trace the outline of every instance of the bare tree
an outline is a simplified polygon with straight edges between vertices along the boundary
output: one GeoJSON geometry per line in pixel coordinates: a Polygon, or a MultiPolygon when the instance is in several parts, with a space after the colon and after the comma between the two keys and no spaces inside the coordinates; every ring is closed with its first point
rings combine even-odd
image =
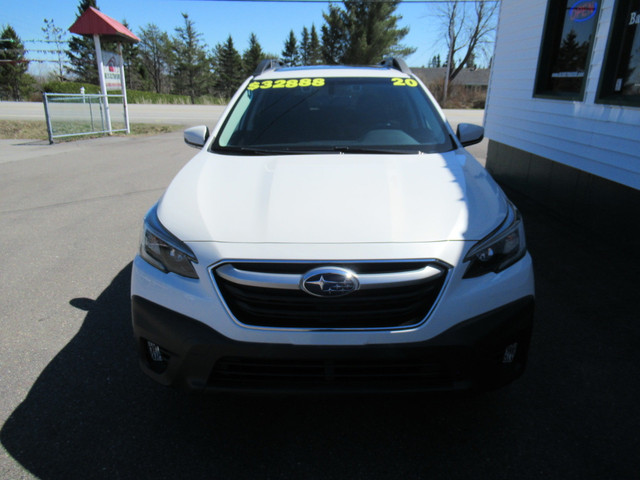
{"type": "Polygon", "coordinates": [[[41,29],[45,36],[47,43],[56,45],[53,51],[56,55],[57,70],[55,72],[56,79],[59,81],[65,81],[65,58],[64,46],[67,42],[67,32],[61,28],[56,26],[53,19],[49,20],[45,18],[44,21],[45,26],[41,29]]]}
{"type": "Polygon", "coordinates": [[[500,4],[496,1],[480,0],[473,2],[473,8],[468,4],[472,3],[459,0],[452,0],[443,5],[437,14],[441,20],[441,27],[445,36],[448,53],[446,63],[448,73],[445,79],[445,101],[448,83],[453,80],[470,60],[479,57],[478,53],[486,50],[492,39],[491,34],[496,30],[497,11],[500,4]]]}

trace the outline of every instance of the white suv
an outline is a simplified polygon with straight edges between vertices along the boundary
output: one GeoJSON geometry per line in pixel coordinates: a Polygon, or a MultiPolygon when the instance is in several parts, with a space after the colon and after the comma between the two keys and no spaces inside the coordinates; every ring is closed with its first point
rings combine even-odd
{"type": "Polygon", "coordinates": [[[131,292],[133,325],[143,371],[161,383],[198,390],[361,391],[460,390],[501,386],[522,374],[526,362],[533,320],[534,280],[520,214],[480,164],[462,147],[481,141],[483,128],[462,123],[455,134],[427,89],[399,59],[388,59],[376,67],[283,67],[274,61],[264,61],[238,90],[211,135],[205,126],[186,130],[185,141],[202,149],[180,172],[145,218],[140,250],[134,261],[131,292]]]}

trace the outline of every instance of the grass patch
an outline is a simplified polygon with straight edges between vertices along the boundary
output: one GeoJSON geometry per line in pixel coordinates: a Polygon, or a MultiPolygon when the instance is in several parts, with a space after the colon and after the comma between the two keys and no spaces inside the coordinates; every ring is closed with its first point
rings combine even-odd
{"type": "Polygon", "coordinates": [[[48,138],[46,126],[43,122],[33,121],[22,121],[0,120],[0,139],[46,139],[48,138]]]}
{"type": "MultiPolygon", "coordinates": [[[[39,121],[24,121],[0,120],[0,139],[15,139],[48,140],[48,135],[45,122],[39,121]]],[[[157,124],[134,123],[130,125],[131,131],[131,135],[156,135],[181,130],[185,127],[179,125],[157,124]]],[[[105,136],[107,134],[91,134],[89,135],[81,135],[54,139],[55,142],[73,141],[81,139],[94,138],[105,136]]],[[[124,132],[116,132],[113,136],[121,136],[126,135],[124,132]]],[[[64,133],[56,130],[54,135],[64,133]]],[[[114,125],[113,128],[123,128],[122,126],[114,125]]]]}

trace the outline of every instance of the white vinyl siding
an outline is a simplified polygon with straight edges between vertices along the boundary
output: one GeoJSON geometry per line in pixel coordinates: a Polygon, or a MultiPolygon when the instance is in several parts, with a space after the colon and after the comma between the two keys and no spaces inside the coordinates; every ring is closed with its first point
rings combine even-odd
{"type": "Polygon", "coordinates": [[[635,107],[594,104],[608,39],[614,0],[599,1],[601,7],[583,101],[540,98],[534,98],[534,86],[548,0],[510,0],[501,2],[500,16],[494,62],[485,117],[486,136],[490,139],[640,190],[640,108],[635,107]]]}

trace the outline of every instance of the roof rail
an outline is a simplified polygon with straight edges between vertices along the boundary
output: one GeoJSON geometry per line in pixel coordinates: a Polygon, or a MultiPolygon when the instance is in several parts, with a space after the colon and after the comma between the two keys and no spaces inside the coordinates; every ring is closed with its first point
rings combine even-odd
{"type": "Polygon", "coordinates": [[[406,74],[412,74],[411,70],[403,59],[395,57],[386,57],[379,65],[395,69],[400,71],[406,74]]]}
{"type": "Polygon", "coordinates": [[[283,62],[277,59],[263,59],[258,65],[254,71],[252,76],[257,76],[263,73],[268,70],[274,69],[281,66],[285,66],[283,62]]]}

